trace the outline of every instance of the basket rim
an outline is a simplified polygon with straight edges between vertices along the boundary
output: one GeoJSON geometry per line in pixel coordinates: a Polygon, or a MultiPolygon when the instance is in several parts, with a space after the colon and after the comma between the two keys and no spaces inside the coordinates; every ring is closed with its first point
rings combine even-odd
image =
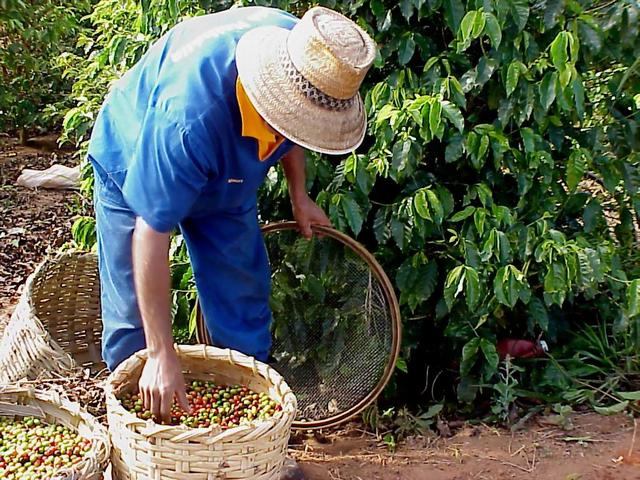
{"type": "MultiPolygon", "coordinates": [[[[30,321],[39,331],[33,333],[43,339],[45,350],[42,355],[55,357],[59,372],[71,372],[81,367],[67,351],[57,343],[38,314],[36,306],[33,302],[33,293],[36,280],[45,273],[50,266],[58,264],[65,259],[70,258],[83,260],[89,257],[97,262],[97,255],[91,252],[69,251],[62,251],[45,257],[28,277],[24,284],[24,288],[8,322],[0,338],[0,345],[13,340],[12,336],[25,329],[22,317],[18,318],[19,311],[25,309],[30,321]]],[[[0,363],[0,372],[4,374],[5,368],[4,363],[0,363]]],[[[8,375],[9,382],[21,380],[8,375]]],[[[11,351],[7,350],[0,355],[0,359],[11,351]]]]}
{"type": "MultiPolygon", "coordinates": [[[[368,264],[375,277],[380,283],[384,292],[389,305],[392,327],[392,343],[387,364],[379,381],[371,391],[357,403],[346,410],[320,420],[306,421],[294,420],[291,428],[299,430],[311,430],[332,427],[348,421],[363,411],[377,399],[392,377],[401,350],[402,324],[399,303],[392,283],[384,270],[372,253],[367,250],[363,245],[349,236],[334,228],[320,225],[311,225],[312,231],[317,234],[332,238],[348,246],[368,264]]],[[[297,221],[278,221],[261,225],[262,234],[267,234],[289,230],[298,230],[297,221]]],[[[197,311],[196,332],[198,341],[208,344],[211,342],[199,302],[195,303],[197,311]]]]}
{"type": "Polygon", "coordinates": [[[143,348],[126,359],[109,375],[104,385],[108,416],[116,414],[124,418],[127,425],[133,426],[136,432],[145,437],[151,437],[161,433],[169,431],[185,435],[185,440],[189,439],[191,434],[195,435],[210,433],[207,443],[214,443],[239,432],[288,422],[289,415],[295,417],[297,409],[297,400],[294,394],[284,379],[276,370],[252,357],[231,349],[222,349],[202,344],[198,345],[177,345],[173,345],[179,357],[185,357],[201,358],[210,361],[219,361],[226,362],[234,366],[251,368],[255,374],[260,376],[275,387],[281,397],[282,410],[268,419],[262,420],[254,420],[245,424],[223,430],[219,425],[215,424],[208,427],[191,428],[185,425],[164,425],[156,423],[152,420],[144,420],[139,418],[125,409],[117,398],[116,393],[127,373],[146,361],[148,357],[148,350],[143,348]]]}
{"type": "MultiPolygon", "coordinates": [[[[74,466],[60,470],[58,474],[61,479],[73,479],[92,478],[96,475],[102,475],[107,467],[110,458],[111,446],[107,429],[92,415],[85,410],[80,404],[67,399],[58,392],[35,387],[31,385],[24,385],[20,383],[0,385],[0,416],[8,416],[4,411],[8,405],[18,405],[40,407],[37,403],[47,403],[59,410],[79,419],[79,423],[83,423],[91,428],[92,434],[90,438],[85,437],[91,442],[92,447],[90,451],[91,455],[84,458],[74,466]],[[18,401],[12,398],[16,396],[18,401]]],[[[43,419],[48,412],[52,417],[57,418],[56,413],[42,411],[43,419]]],[[[73,430],[78,431],[78,427],[72,427],[73,430]]]]}

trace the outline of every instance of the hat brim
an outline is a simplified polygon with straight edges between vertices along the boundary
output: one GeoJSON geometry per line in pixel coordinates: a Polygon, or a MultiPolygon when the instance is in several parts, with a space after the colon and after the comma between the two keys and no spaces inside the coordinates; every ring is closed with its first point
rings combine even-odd
{"type": "Polygon", "coordinates": [[[290,30],[273,26],[265,26],[250,30],[241,37],[236,49],[236,63],[239,77],[246,92],[259,114],[278,132],[293,142],[303,147],[317,152],[336,155],[350,153],[362,143],[366,132],[366,116],[362,100],[359,93],[353,106],[341,111],[331,111],[316,104],[305,96],[287,77],[285,71],[280,64],[279,57],[280,49],[287,39],[290,30]]]}

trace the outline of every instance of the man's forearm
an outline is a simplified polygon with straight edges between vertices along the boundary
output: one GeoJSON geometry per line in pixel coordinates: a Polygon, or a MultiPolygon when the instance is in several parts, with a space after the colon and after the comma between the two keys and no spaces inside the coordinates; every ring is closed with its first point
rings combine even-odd
{"type": "Polygon", "coordinates": [[[157,232],[138,217],[134,231],[132,248],[134,279],[139,308],[143,323],[147,347],[151,356],[166,352],[173,348],[173,341],[170,317],[170,276],[168,254],[170,234],[157,232]]]}
{"type": "Polygon", "coordinates": [[[306,185],[305,160],[304,152],[302,148],[298,146],[294,146],[288,154],[283,157],[281,162],[283,166],[288,185],[289,193],[292,202],[307,196],[306,185]]]}

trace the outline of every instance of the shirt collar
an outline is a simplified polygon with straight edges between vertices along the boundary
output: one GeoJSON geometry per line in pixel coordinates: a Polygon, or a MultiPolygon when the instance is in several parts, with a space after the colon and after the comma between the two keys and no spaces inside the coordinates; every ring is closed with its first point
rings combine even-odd
{"type": "Polygon", "coordinates": [[[251,137],[258,141],[258,155],[260,162],[265,160],[284,142],[284,137],[272,131],[268,125],[254,107],[238,77],[236,84],[236,94],[242,122],[242,131],[241,133],[243,137],[251,137]]]}

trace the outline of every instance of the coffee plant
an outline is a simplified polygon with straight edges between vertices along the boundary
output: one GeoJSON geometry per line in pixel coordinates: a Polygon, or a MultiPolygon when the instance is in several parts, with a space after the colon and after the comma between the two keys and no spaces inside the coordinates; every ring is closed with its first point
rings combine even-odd
{"type": "Polygon", "coordinates": [[[74,48],[75,39],[81,28],[80,18],[89,8],[89,1],[71,2],[67,0],[39,0],[26,2],[22,0],[2,0],[0,4],[0,131],[7,133],[18,133],[22,143],[26,142],[26,135],[39,129],[45,130],[53,127],[53,121],[60,110],[70,108],[63,102],[71,84],[70,79],[64,79],[61,71],[52,68],[52,61],[65,50],[74,48]],[[47,104],[51,105],[49,109],[44,108],[47,104]]]}
{"type": "MultiPolygon", "coordinates": [[[[638,220],[640,213],[640,159],[639,148],[640,46],[638,39],[640,5],[637,1],[537,0],[400,0],[320,1],[346,14],[369,32],[379,44],[379,54],[363,89],[369,120],[368,138],[355,154],[336,159],[312,154],[308,166],[308,188],[338,228],[360,239],[377,257],[395,282],[404,318],[403,359],[389,394],[424,404],[442,396],[470,405],[479,396],[508,404],[517,398],[536,397],[547,402],[587,402],[597,406],[617,404],[640,388],[637,366],[640,348],[640,271],[638,259],[638,220]],[[505,338],[546,339],[552,357],[522,361],[511,371],[509,396],[494,386],[502,382],[496,341],[505,338]],[[605,356],[595,343],[601,336],[612,344],[622,343],[626,349],[612,365],[594,360],[598,368],[583,369],[585,352],[605,356]],[[624,373],[605,395],[593,394],[596,383],[613,370],[624,373]],[[600,336],[586,335],[592,327],[600,336]]],[[[92,122],[110,83],[135,63],[150,43],[183,17],[229,7],[231,2],[100,0],[88,18],[94,29],[79,36],[84,55],[67,54],[60,59],[74,83],[75,106],[65,115],[65,138],[80,145],[87,140],[92,122]]],[[[272,171],[260,194],[261,217],[267,221],[291,217],[282,170],[272,171]]],[[[188,299],[176,300],[183,317],[191,315],[195,296],[188,267],[174,278],[174,286],[183,281],[188,299]]],[[[278,6],[301,16],[311,3],[304,1],[264,1],[234,3],[278,6]]],[[[175,250],[184,262],[183,246],[175,250]]]]}

